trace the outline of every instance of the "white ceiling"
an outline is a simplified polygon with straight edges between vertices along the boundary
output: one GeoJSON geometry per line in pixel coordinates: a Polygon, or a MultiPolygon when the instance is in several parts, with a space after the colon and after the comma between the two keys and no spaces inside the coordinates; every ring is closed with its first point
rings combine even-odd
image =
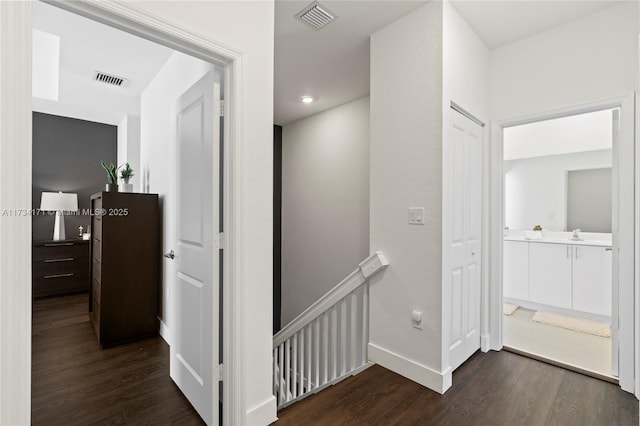
{"type": "MultiPolygon", "coordinates": [[[[33,29],[60,36],[60,56],[59,97],[58,101],[34,98],[32,108],[36,111],[116,125],[127,114],[139,115],[139,96],[159,70],[167,61],[173,50],[41,2],[33,2],[33,29]],[[93,81],[93,71],[99,71],[127,78],[127,84],[121,88],[93,81]]],[[[39,54],[34,49],[34,56],[39,54]]]]}
{"type": "Polygon", "coordinates": [[[613,5],[619,4],[621,0],[566,0],[562,1],[554,0],[539,0],[535,1],[527,0],[492,1],[482,0],[451,0],[452,4],[489,48],[495,48],[541,32],[613,5]]]}
{"type": "MultiPolygon", "coordinates": [[[[321,1],[339,17],[319,32],[310,28],[293,17],[311,1],[277,0],[275,7],[275,28],[274,123],[285,124],[334,107],[369,94],[369,36],[399,18],[423,5],[427,1],[404,0],[343,0],[321,1]],[[299,98],[304,95],[314,96],[317,100],[311,104],[303,104],[299,98]]],[[[60,55],[59,102],[35,98],[33,110],[116,125],[126,113],[139,115],[139,96],[173,51],[164,47],[40,2],[33,2],[34,28],[60,37],[60,55]],[[126,87],[113,87],[91,80],[96,69],[130,79],[126,87]]],[[[596,1],[537,1],[517,0],[507,1],[453,0],[454,5],[489,47],[495,47],[526,37],[617,3],[620,0],[596,1]]]]}
{"type": "MultiPolygon", "coordinates": [[[[369,36],[404,15],[426,3],[425,1],[362,0],[350,1],[321,1],[339,17],[320,31],[315,31],[293,17],[311,1],[275,0],[275,51],[274,122],[281,125],[334,107],[369,94],[369,36]],[[299,98],[304,95],[316,96],[317,101],[311,104],[303,104],[299,98]]],[[[492,0],[452,0],[453,5],[488,46],[494,48],[538,33],[618,3],[621,0],[564,0],[492,0]]]]}
{"type": "Polygon", "coordinates": [[[612,110],[604,110],[595,112],[565,117],[506,128],[504,130],[504,161],[510,160],[600,150],[612,148],[612,141],[613,115],[612,110]]]}
{"type": "Polygon", "coordinates": [[[369,36],[404,15],[426,3],[421,1],[320,1],[339,17],[318,32],[296,19],[295,15],[312,1],[279,1],[275,2],[275,20],[274,123],[282,125],[365,96],[369,94],[369,36]],[[310,104],[303,104],[299,99],[304,95],[310,95],[318,99],[310,104]]]}

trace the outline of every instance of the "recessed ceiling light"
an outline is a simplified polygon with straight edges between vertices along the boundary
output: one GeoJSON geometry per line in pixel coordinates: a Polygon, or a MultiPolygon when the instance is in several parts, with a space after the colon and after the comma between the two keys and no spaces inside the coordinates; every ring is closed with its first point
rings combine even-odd
{"type": "Polygon", "coordinates": [[[313,102],[314,100],[315,99],[311,96],[305,95],[306,96],[302,96],[301,99],[302,102],[308,104],[313,102]]]}

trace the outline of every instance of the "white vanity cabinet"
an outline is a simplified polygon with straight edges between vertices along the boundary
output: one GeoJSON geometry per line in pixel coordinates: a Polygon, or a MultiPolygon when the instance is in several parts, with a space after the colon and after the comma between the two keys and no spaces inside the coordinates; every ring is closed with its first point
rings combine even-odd
{"type": "Polygon", "coordinates": [[[529,243],[518,241],[504,241],[503,258],[503,281],[504,285],[503,290],[503,296],[509,298],[515,299],[528,300],[529,296],[529,243]]]}
{"type": "Polygon", "coordinates": [[[536,303],[572,309],[572,247],[569,245],[545,243],[529,243],[529,300],[536,303]]]}
{"type": "Polygon", "coordinates": [[[579,311],[588,312],[606,316],[611,316],[612,299],[612,255],[611,248],[604,247],[586,246],[577,245],[573,247],[573,309],[579,311]]]}
{"type": "Polygon", "coordinates": [[[503,296],[511,302],[520,304],[531,309],[560,308],[582,313],[602,317],[612,317],[612,248],[599,244],[576,242],[564,243],[560,241],[549,242],[520,240],[504,240],[503,251],[503,296]]]}

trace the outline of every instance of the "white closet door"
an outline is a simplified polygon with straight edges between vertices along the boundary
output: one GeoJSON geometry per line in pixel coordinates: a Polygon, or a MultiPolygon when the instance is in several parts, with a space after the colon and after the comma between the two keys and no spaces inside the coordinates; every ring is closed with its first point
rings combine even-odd
{"type": "Polygon", "coordinates": [[[451,227],[449,231],[450,239],[450,270],[446,271],[451,289],[450,354],[450,362],[452,369],[457,368],[476,351],[480,348],[481,267],[482,171],[482,127],[457,111],[451,110],[452,117],[449,142],[450,159],[445,166],[450,178],[452,196],[451,217],[446,219],[451,227]]]}

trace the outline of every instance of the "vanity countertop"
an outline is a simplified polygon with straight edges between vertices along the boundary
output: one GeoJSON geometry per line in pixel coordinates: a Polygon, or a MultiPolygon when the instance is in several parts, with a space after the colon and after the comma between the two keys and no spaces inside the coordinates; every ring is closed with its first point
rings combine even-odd
{"type": "Polygon", "coordinates": [[[612,247],[612,241],[602,240],[588,239],[580,241],[572,240],[569,238],[549,238],[545,237],[536,239],[528,239],[523,236],[518,236],[512,235],[504,237],[504,241],[516,241],[536,243],[549,243],[553,244],[574,245],[588,246],[605,247],[612,247]]]}

